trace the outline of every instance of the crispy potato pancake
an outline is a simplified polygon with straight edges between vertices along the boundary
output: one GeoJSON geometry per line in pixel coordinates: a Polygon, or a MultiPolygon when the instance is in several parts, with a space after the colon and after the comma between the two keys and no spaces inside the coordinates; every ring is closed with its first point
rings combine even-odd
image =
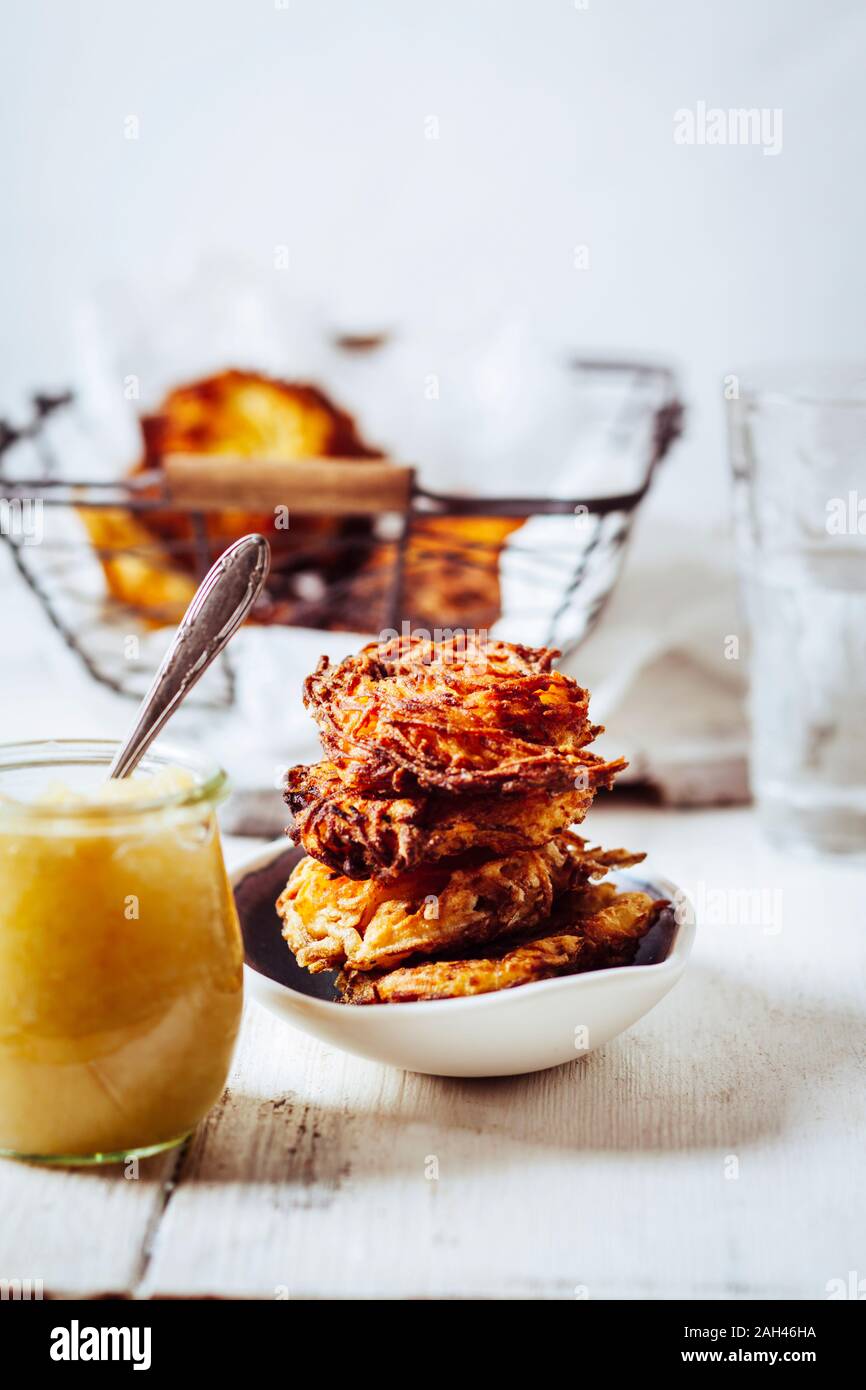
{"type": "Polygon", "coordinates": [[[143,466],[158,466],[163,456],[170,453],[233,454],[243,457],[282,459],[336,456],[343,457],[374,457],[378,452],[368,449],[359,438],[352,418],[315,386],[275,379],[254,371],[227,370],[169,391],[157,412],[141,417],[146,452],[143,466]]]}
{"type": "MultiPolygon", "coordinates": [[[[365,459],[378,456],[359,439],[352,419],[317,388],[310,385],[281,381],[253,372],[228,370],[170,391],[157,412],[141,419],[145,450],[139,469],[160,468],[165,454],[232,455],[241,459],[278,460],[290,467],[293,460],[334,456],[365,459]]],[[[321,566],[335,560],[320,543],[341,536],[346,528],[340,520],[324,516],[306,516],[300,532],[276,528],[273,510],[264,513],[247,510],[228,509],[206,514],[204,521],[214,556],[245,533],[260,532],[268,537],[274,553],[274,571],[267,583],[278,586],[280,572],[299,551],[321,566]]],[[[191,544],[187,559],[182,544],[192,542],[191,522],[178,511],[143,512],[141,522],[155,537],[181,543],[179,564],[193,566],[191,544]]]]}
{"type": "MultiPolygon", "coordinates": [[[[169,391],[158,411],[141,419],[145,453],[130,476],[161,467],[165,454],[232,455],[243,458],[285,461],[332,456],[363,459],[381,457],[381,451],[369,448],[360,438],[350,417],[314,386],[276,380],[255,372],[228,370],[169,391]]],[[[135,514],[125,509],[80,509],[92,544],[97,548],[110,592],[115,598],[141,612],[152,623],[178,622],[196,588],[198,559],[192,520],[184,510],[158,507],[135,514]]],[[[305,517],[302,529],[277,528],[274,513],[229,508],[206,514],[202,522],[212,559],[246,532],[261,532],[269,538],[274,559],[264,595],[253,616],[260,622],[282,621],[296,571],[320,576],[321,582],[353,573],[362,564],[368,545],[353,543],[353,538],[369,536],[370,524],[357,518],[305,517]]],[[[158,500],[159,488],[146,488],[139,494],[146,500],[158,500]]]]}
{"type": "Polygon", "coordinates": [[[105,508],[80,508],[79,513],[91,543],[98,553],[109,592],[118,601],[140,612],[152,626],[179,622],[195,593],[197,585],[195,577],[179,566],[171,554],[156,544],[153,536],[131,511],[105,508]]]}
{"type": "Polygon", "coordinates": [[[542,847],[486,860],[476,855],[458,867],[424,866],[389,882],[372,880],[356,881],[336,873],[314,859],[305,857],[296,867],[276,905],[287,943],[301,966],[313,972],[349,965],[357,971],[392,966],[412,956],[477,945],[524,930],[549,916],[556,900],[574,887],[604,875],[611,866],[637,863],[642,857],[623,851],[588,850],[581,837],[565,831],[542,847]]]}
{"type": "Polygon", "coordinates": [[[412,628],[432,629],[441,624],[444,615],[464,628],[489,629],[502,613],[499,572],[501,552],[506,538],[523,525],[523,519],[497,517],[413,516],[403,562],[403,581],[400,611],[405,613],[412,628]]]}
{"type": "Polygon", "coordinates": [[[490,640],[476,645],[462,636],[445,641],[396,638],[392,642],[373,643],[333,667],[325,656],[305,683],[304,699],[318,725],[324,750],[350,788],[395,795],[427,788],[461,795],[486,792],[523,794],[540,789],[565,791],[573,787],[582,767],[581,751],[601,730],[588,720],[588,694],[573,679],[550,668],[557,652],[490,640]]]}
{"type": "Polygon", "coordinates": [[[455,998],[507,989],[548,978],[626,963],[633,956],[640,941],[664,904],[643,893],[617,893],[611,884],[596,888],[568,895],[567,910],[558,910],[554,920],[515,941],[508,942],[486,954],[434,960],[402,967],[381,974],[344,969],[336,982],[346,1004],[398,1003],[455,998]]]}
{"type": "Polygon", "coordinates": [[[338,766],[329,762],[292,767],[286,775],[285,799],[295,818],[289,834],[309,855],[349,878],[393,879],[423,863],[436,863],[479,849],[500,856],[543,845],[561,831],[583,819],[599,787],[610,786],[625,760],[607,761],[583,751],[577,785],[566,791],[531,791],[526,794],[459,796],[436,792],[389,798],[353,792],[343,783],[338,766]]]}
{"type": "Polygon", "coordinates": [[[490,629],[501,615],[500,556],[507,538],[524,524],[523,519],[494,517],[429,516],[413,513],[401,554],[395,541],[374,545],[360,572],[356,592],[360,608],[355,627],[360,631],[375,629],[391,621],[394,583],[399,559],[401,563],[400,590],[395,608],[404,616],[410,628],[433,630],[444,622],[477,631],[490,629]],[[370,622],[371,611],[382,615],[381,621],[370,622]]]}
{"type": "MultiPolygon", "coordinates": [[[[224,455],[285,462],[313,458],[382,458],[382,452],[365,444],[352,418],[315,386],[271,378],[255,371],[226,370],[170,390],[156,411],[141,418],[144,452],[130,476],[161,468],[166,454],[224,455]]],[[[397,544],[376,541],[369,519],[360,517],[306,516],[301,527],[276,528],[273,513],[228,507],[205,515],[201,523],[212,558],[245,533],[260,532],[268,536],[273,552],[272,570],[252,620],[263,623],[300,622],[337,630],[375,630],[389,620],[398,561],[397,544]]],[[[490,627],[500,615],[499,556],[506,537],[524,523],[522,519],[487,517],[415,517],[412,521],[401,562],[402,584],[398,607],[415,628],[445,620],[475,629],[490,627]]],[[[199,558],[192,523],[184,510],[159,507],[136,514],[126,509],[81,509],[81,517],[101,561],[110,593],[156,625],[179,620],[195,590],[199,558]]],[[[159,500],[159,488],[147,488],[140,495],[147,500],[159,500]]]]}

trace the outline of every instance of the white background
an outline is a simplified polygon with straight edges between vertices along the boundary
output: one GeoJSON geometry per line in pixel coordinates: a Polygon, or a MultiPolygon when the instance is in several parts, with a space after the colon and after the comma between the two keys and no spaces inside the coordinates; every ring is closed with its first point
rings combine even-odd
{"type": "Polygon", "coordinates": [[[1,68],[4,215],[0,223],[1,382],[3,400],[37,384],[65,382],[75,368],[74,308],[105,277],[124,276],[146,289],[193,269],[203,254],[227,253],[268,274],[277,244],[289,246],[291,285],[319,302],[336,324],[420,322],[434,311],[458,336],[471,318],[507,311],[569,346],[651,354],[680,364],[691,409],[689,436],[668,471],[654,505],[704,521],[716,521],[726,506],[722,376],[740,363],[782,358],[856,358],[862,351],[866,10],[854,0],[658,0],[590,0],[585,10],[568,0],[370,0],[288,0],[286,9],[269,0],[5,0],[1,68]],[[675,110],[708,106],[783,108],[783,149],[776,158],[755,147],[679,147],[673,140],[675,110]],[[589,247],[589,269],[574,269],[574,246],[589,247]],[[123,138],[130,114],[140,121],[140,139],[123,138]],[[439,140],[424,138],[429,116],[439,120],[439,140]]]}

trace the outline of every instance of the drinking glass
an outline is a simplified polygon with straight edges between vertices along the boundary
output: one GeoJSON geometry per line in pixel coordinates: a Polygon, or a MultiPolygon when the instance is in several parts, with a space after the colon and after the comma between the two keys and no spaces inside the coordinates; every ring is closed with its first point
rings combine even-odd
{"type": "Polygon", "coordinates": [[[816,851],[863,855],[866,850],[866,471],[866,369],[760,374],[734,381],[729,417],[742,588],[750,631],[751,781],[759,817],[772,842],[816,851]]]}

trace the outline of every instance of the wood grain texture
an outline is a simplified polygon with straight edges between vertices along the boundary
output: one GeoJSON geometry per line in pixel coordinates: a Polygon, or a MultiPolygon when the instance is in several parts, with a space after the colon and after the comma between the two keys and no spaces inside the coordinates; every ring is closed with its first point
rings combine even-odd
{"type": "Polygon", "coordinates": [[[376,1296],[823,1298],[829,1280],[866,1272],[866,1225],[861,1177],[864,1130],[866,931],[857,909],[866,881],[862,869],[812,864],[776,854],[759,844],[750,812],[626,812],[614,805],[593,811],[593,827],[603,843],[648,847],[658,866],[697,898],[700,928],[693,963],[671,996],[628,1034],[582,1061],[531,1077],[486,1081],[457,1081],[403,1074],[323,1047],[249,1003],[229,1088],[184,1152],[173,1191],[163,1187],[172,1163],[163,1157],[136,1184],[116,1175],[66,1174],[4,1165],[0,1173],[4,1220],[0,1236],[0,1276],[41,1277],[64,1293],[126,1287],[138,1294],[217,1294],[261,1297],[376,1296]]]}
{"type": "Polygon", "coordinates": [[[41,1279],[46,1296],[117,1295],[135,1289],[142,1277],[150,1244],[169,1194],[172,1174],[180,1156],[174,1151],[140,1163],[137,1178],[126,1176],[122,1167],[65,1170],[0,1161],[0,1279],[41,1279]]]}
{"type": "Polygon", "coordinates": [[[209,511],[235,506],[246,511],[284,506],[296,514],[325,513],[344,515],[379,514],[385,512],[406,512],[411,498],[413,469],[387,461],[323,458],[304,460],[259,460],[217,455],[167,455],[162,464],[168,492],[173,503],[209,511]]]}

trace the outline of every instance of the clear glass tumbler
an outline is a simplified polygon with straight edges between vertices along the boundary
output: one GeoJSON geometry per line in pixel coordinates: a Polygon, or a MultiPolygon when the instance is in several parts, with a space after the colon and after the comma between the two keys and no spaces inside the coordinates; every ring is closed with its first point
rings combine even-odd
{"type": "Polygon", "coordinates": [[[750,629],[751,780],[759,817],[771,840],[780,845],[845,854],[866,855],[866,534],[866,370],[805,372],[799,376],[766,373],[739,380],[729,415],[738,538],[745,607],[750,629]]]}
{"type": "Polygon", "coordinates": [[[0,746],[0,1154],[54,1163],[99,1163],[154,1153],[183,1139],[219,1097],[224,1086],[239,1025],[242,1000],[242,948],[237,917],[224,866],[215,810],[227,787],[224,773],[196,758],[149,753],[132,779],[106,786],[106,774],[117,745],[106,742],[47,742],[0,746]]]}

